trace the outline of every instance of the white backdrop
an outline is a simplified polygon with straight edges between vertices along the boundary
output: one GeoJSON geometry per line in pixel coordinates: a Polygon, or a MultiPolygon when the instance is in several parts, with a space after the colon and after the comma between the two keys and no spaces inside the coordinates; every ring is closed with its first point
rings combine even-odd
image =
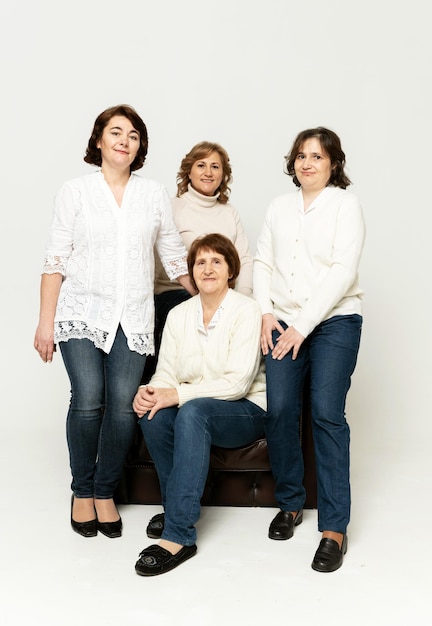
{"type": "Polygon", "coordinates": [[[339,134],[347,156],[348,172],[365,209],[367,240],[361,267],[361,284],[365,291],[363,339],[346,412],[353,432],[353,463],[361,474],[362,459],[374,448],[377,463],[383,451],[388,462],[403,455],[407,467],[428,449],[431,431],[430,327],[428,317],[431,252],[430,240],[431,50],[427,0],[362,0],[309,0],[306,4],[284,0],[220,0],[211,4],[197,0],[74,0],[20,0],[2,4],[0,15],[2,27],[1,166],[2,185],[1,236],[2,349],[1,370],[1,445],[12,446],[8,433],[28,432],[29,442],[36,442],[48,459],[57,449],[62,463],[67,464],[64,427],[69,388],[59,353],[52,365],[43,365],[32,346],[38,315],[39,279],[55,193],[63,181],[91,170],[81,159],[95,118],[106,107],[124,102],[133,105],[147,123],[150,139],[148,160],[141,173],[164,183],[173,196],[179,161],[195,142],[206,139],[220,142],[230,153],[234,177],[231,200],[243,218],[253,252],[266,207],[274,196],[293,187],[290,179],[282,173],[283,157],[298,131],[317,125],[329,126],[339,134]]]}

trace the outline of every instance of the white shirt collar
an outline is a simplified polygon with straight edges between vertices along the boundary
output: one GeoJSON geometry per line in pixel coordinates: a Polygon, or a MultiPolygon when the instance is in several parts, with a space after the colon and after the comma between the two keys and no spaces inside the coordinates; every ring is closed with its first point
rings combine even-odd
{"type": "Polygon", "coordinates": [[[218,308],[215,312],[207,328],[205,328],[203,320],[203,310],[200,296],[197,299],[197,326],[198,332],[202,334],[207,338],[210,333],[216,326],[222,315],[225,309],[224,304],[228,296],[230,289],[228,291],[218,308]]]}

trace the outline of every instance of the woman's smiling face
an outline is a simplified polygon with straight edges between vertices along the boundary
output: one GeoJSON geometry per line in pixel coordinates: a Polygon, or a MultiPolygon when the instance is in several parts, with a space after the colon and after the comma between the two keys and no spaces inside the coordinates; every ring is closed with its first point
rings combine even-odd
{"type": "Polygon", "coordinates": [[[223,165],[219,153],[215,151],[204,158],[198,160],[193,163],[189,176],[192,187],[199,193],[208,196],[214,196],[221,184],[223,177],[223,165]]]}
{"type": "Polygon", "coordinates": [[[97,142],[97,147],[101,150],[102,164],[106,164],[116,168],[122,168],[129,167],[134,161],[140,146],[140,134],[133,126],[128,118],[121,116],[113,116],[105,127],[102,134],[101,139],[97,142]]]}
{"type": "Polygon", "coordinates": [[[193,269],[193,277],[199,292],[208,295],[221,295],[229,289],[228,282],[230,278],[229,266],[223,255],[212,250],[204,249],[200,249],[197,253],[193,269]]]}

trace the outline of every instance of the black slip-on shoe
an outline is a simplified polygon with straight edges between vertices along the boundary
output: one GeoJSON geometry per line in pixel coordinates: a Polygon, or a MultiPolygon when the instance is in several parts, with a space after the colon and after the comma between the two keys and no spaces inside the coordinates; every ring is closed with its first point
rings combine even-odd
{"type": "Polygon", "coordinates": [[[269,527],[268,536],[270,539],[277,540],[286,540],[291,538],[294,533],[294,528],[302,523],[303,517],[303,510],[299,510],[294,518],[293,513],[286,511],[279,511],[279,512],[272,521],[269,527]]]}
{"type": "Polygon", "coordinates": [[[197,550],[196,544],[182,547],[180,551],[174,555],[160,546],[153,544],[141,552],[135,566],[136,573],[142,576],[152,576],[165,573],[173,569],[196,554],[197,550]]]}
{"type": "Polygon", "coordinates": [[[329,538],[322,539],[316,552],[311,566],[315,571],[322,572],[333,572],[340,568],[343,562],[343,558],[347,551],[347,546],[348,540],[347,535],[344,535],[341,548],[339,548],[338,542],[329,538]]]}
{"type": "Polygon", "coordinates": [[[150,538],[157,539],[161,538],[164,527],[165,513],[160,513],[162,514],[157,514],[151,518],[148,524],[146,531],[148,537],[150,538]]]}

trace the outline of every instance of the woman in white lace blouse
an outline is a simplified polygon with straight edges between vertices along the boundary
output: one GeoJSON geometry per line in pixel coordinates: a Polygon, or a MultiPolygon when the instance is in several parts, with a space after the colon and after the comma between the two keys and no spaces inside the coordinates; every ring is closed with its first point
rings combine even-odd
{"type": "Polygon", "coordinates": [[[96,172],[65,182],[56,198],[54,215],[49,235],[41,283],[40,317],[33,344],[44,362],[51,362],[58,343],[71,384],[71,397],[67,420],[67,433],[72,479],[71,523],[73,530],[86,537],[95,536],[98,530],[109,537],[120,537],[122,530],[122,522],[112,498],[135,430],[136,418],[132,408],[132,401],[144,369],[146,355],[153,354],[154,308],[153,290],[155,246],[169,276],[194,294],[187,272],[185,247],[172,219],[170,200],[166,191],[159,183],[138,176],[135,171],[143,166],[148,149],[148,138],[145,123],[131,106],[118,105],[102,112],[96,119],[84,160],[99,168],[96,172]]]}

